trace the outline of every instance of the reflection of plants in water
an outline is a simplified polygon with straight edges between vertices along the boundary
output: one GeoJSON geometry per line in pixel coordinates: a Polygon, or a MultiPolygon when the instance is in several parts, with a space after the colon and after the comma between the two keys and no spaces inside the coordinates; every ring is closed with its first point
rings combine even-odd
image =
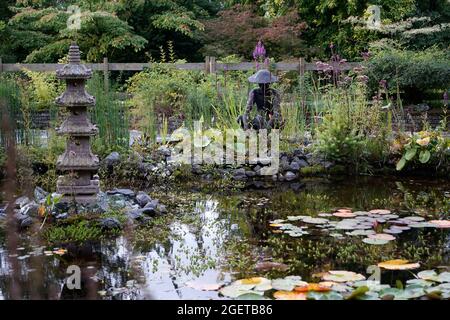
{"type": "Polygon", "coordinates": [[[271,209],[277,212],[281,212],[291,214],[314,215],[320,212],[328,212],[332,207],[336,206],[332,198],[329,197],[326,192],[322,192],[312,193],[308,192],[296,193],[290,189],[289,191],[275,194],[271,197],[271,209]]]}
{"type": "Polygon", "coordinates": [[[239,278],[241,277],[245,277],[254,273],[254,268],[257,261],[257,255],[255,252],[255,246],[248,242],[242,239],[235,237],[227,241],[222,249],[224,256],[222,263],[225,270],[231,272],[236,272],[239,274],[239,278]]]}
{"type": "Polygon", "coordinates": [[[174,215],[169,214],[162,216],[158,217],[154,217],[144,224],[138,227],[133,230],[132,239],[133,245],[144,251],[147,251],[151,249],[157,244],[162,243],[166,243],[172,234],[171,229],[171,224],[174,219],[174,215]]]}
{"type": "Polygon", "coordinates": [[[396,182],[397,188],[403,193],[403,197],[401,200],[401,205],[413,211],[417,211],[425,213],[434,217],[432,218],[440,218],[441,214],[443,218],[448,217],[450,210],[450,199],[444,195],[442,191],[434,189],[428,191],[424,190],[414,191],[416,190],[409,190],[400,182],[396,182]]]}
{"type": "Polygon", "coordinates": [[[348,239],[342,240],[322,238],[318,239],[305,238],[292,240],[291,238],[286,239],[278,236],[271,237],[267,242],[267,246],[271,251],[273,257],[280,260],[289,265],[289,271],[303,275],[306,278],[315,272],[320,272],[329,269],[341,269],[357,271],[363,271],[370,265],[376,264],[381,261],[400,258],[412,261],[419,262],[424,266],[433,266],[442,262],[446,259],[444,251],[445,245],[445,235],[437,231],[424,234],[420,233],[415,237],[410,237],[404,240],[400,239],[387,245],[379,246],[367,245],[361,242],[361,239],[348,239]]]}

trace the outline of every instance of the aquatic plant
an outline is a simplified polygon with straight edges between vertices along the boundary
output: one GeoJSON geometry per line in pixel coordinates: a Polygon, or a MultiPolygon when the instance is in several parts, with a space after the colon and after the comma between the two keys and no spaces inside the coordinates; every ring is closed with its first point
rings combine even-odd
{"type": "Polygon", "coordinates": [[[90,240],[98,240],[104,236],[100,228],[96,224],[95,222],[81,219],[70,224],[53,225],[49,227],[43,232],[43,236],[47,242],[54,244],[75,243],[79,243],[90,240]]]}

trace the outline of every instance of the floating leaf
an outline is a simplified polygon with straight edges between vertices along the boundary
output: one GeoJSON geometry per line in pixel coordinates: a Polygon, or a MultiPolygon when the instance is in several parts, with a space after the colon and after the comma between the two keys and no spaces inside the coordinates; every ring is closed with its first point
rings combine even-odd
{"type": "Polygon", "coordinates": [[[322,292],[326,292],[331,291],[331,288],[329,287],[323,286],[319,284],[315,283],[308,283],[305,285],[295,287],[295,289],[294,290],[298,292],[307,292],[311,291],[322,292]]]}
{"type": "Polygon", "coordinates": [[[391,212],[390,210],[384,209],[372,209],[374,210],[370,210],[369,213],[373,214],[386,215],[390,214],[391,212]]]}
{"type": "Polygon", "coordinates": [[[419,298],[420,297],[426,294],[426,293],[423,288],[410,288],[406,287],[400,295],[395,297],[396,300],[411,299],[419,298]]]}
{"type": "Polygon", "coordinates": [[[237,285],[237,286],[241,285],[248,286],[253,286],[252,289],[258,291],[266,291],[271,289],[272,288],[271,284],[271,280],[267,279],[263,277],[251,277],[253,278],[241,279],[236,281],[231,285],[237,285]]]}
{"type": "Polygon", "coordinates": [[[308,284],[307,282],[301,281],[301,277],[285,277],[287,278],[280,279],[276,279],[272,280],[272,285],[273,289],[281,291],[292,291],[297,286],[307,286],[308,284]]]}
{"type": "Polygon", "coordinates": [[[377,245],[383,245],[389,243],[389,241],[387,240],[378,239],[370,238],[365,238],[361,240],[366,244],[377,245]]]}
{"type": "Polygon", "coordinates": [[[411,263],[410,264],[408,260],[396,259],[394,260],[390,260],[379,263],[378,262],[378,267],[389,270],[408,270],[415,269],[420,267],[420,263],[411,263]]]}
{"type": "Polygon", "coordinates": [[[433,285],[433,282],[422,279],[410,279],[405,282],[410,285],[415,285],[423,287],[429,287],[433,285]]]}
{"type": "Polygon", "coordinates": [[[392,228],[390,229],[383,229],[383,232],[387,234],[399,234],[403,232],[401,229],[392,228]]]}
{"type": "Polygon", "coordinates": [[[420,216],[407,216],[409,217],[404,217],[403,219],[411,221],[420,222],[425,220],[426,219],[420,216]]]}
{"type": "Polygon", "coordinates": [[[350,271],[346,271],[337,270],[333,271],[329,271],[321,278],[326,281],[343,282],[356,281],[365,280],[365,278],[363,275],[350,271]]]}
{"type": "Polygon", "coordinates": [[[255,293],[251,292],[253,293],[247,293],[240,295],[235,298],[238,300],[269,300],[269,298],[265,297],[259,293],[255,293]]]}
{"type": "Polygon", "coordinates": [[[400,297],[403,292],[403,290],[396,288],[388,288],[384,289],[379,292],[379,297],[383,299],[390,298],[395,299],[396,297],[400,297]]]}
{"type": "Polygon", "coordinates": [[[368,238],[374,239],[383,240],[391,241],[396,239],[395,237],[389,234],[381,233],[377,233],[379,234],[374,234],[368,235],[368,238]]]}
{"type": "Polygon", "coordinates": [[[223,295],[232,298],[236,298],[242,295],[247,294],[252,294],[263,295],[263,291],[252,291],[248,286],[236,285],[232,284],[232,285],[224,287],[218,291],[223,295]]]}
{"type": "Polygon", "coordinates": [[[418,278],[425,280],[438,281],[438,276],[436,272],[437,271],[431,270],[426,270],[419,272],[417,275],[418,278]]]}
{"type": "Polygon", "coordinates": [[[275,299],[280,300],[305,300],[308,298],[307,297],[306,293],[293,291],[276,291],[273,296],[274,296],[275,299]]]}
{"type": "Polygon", "coordinates": [[[332,291],[324,293],[323,292],[310,291],[307,295],[307,299],[316,300],[343,300],[343,296],[340,294],[336,292],[332,291]]]}
{"type": "Polygon", "coordinates": [[[450,272],[444,272],[440,273],[437,279],[438,282],[450,282],[450,272]]]}
{"type": "Polygon", "coordinates": [[[353,286],[358,287],[362,286],[366,286],[373,292],[377,292],[384,289],[389,288],[390,288],[390,286],[386,284],[380,284],[380,282],[378,281],[370,280],[367,280],[363,281],[358,281],[353,284],[353,286]]]}
{"type": "Polygon", "coordinates": [[[332,214],[334,215],[332,216],[334,216],[342,218],[352,218],[358,216],[351,212],[336,212],[332,214]]]}
{"type": "Polygon", "coordinates": [[[324,218],[319,218],[307,217],[303,219],[303,222],[311,224],[325,224],[329,222],[329,220],[324,218]]]}
{"type": "Polygon", "coordinates": [[[438,228],[450,228],[450,220],[432,220],[428,222],[430,223],[438,228]]]}
{"type": "Polygon", "coordinates": [[[355,236],[367,236],[373,234],[375,234],[375,231],[373,230],[366,230],[358,229],[351,232],[347,232],[346,234],[348,235],[355,236]]]}

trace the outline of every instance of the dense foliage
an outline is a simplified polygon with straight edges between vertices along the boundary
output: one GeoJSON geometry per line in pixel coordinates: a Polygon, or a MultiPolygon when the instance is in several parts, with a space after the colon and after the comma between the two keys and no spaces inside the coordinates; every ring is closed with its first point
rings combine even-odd
{"type": "Polygon", "coordinates": [[[450,4],[444,0],[357,0],[353,1],[333,0],[242,0],[218,1],[197,0],[193,1],[169,0],[112,1],[108,0],[57,1],[53,0],[7,0],[0,3],[0,54],[5,61],[54,62],[63,56],[69,42],[73,39],[77,39],[88,61],[100,61],[104,55],[115,61],[147,61],[149,56],[155,56],[161,45],[173,40],[177,56],[191,61],[201,60],[203,54],[213,54],[221,57],[231,54],[238,54],[247,58],[250,46],[257,40],[263,40],[273,56],[278,58],[305,56],[309,58],[326,57],[329,43],[333,42],[342,56],[352,60],[358,58],[361,52],[368,49],[370,43],[383,39],[392,39],[407,49],[419,50],[433,46],[447,49],[449,41],[450,4]],[[68,30],[67,21],[74,13],[67,10],[73,3],[80,7],[81,30],[68,30]],[[380,27],[370,28],[367,24],[372,15],[367,11],[372,4],[380,7],[380,27]]]}

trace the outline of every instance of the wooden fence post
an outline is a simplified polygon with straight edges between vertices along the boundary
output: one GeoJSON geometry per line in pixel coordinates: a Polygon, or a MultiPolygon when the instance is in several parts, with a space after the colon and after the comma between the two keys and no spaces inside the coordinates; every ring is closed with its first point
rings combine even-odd
{"type": "Polygon", "coordinates": [[[305,81],[305,77],[306,65],[305,60],[302,56],[300,59],[299,57],[299,81],[301,96],[302,101],[301,102],[303,107],[305,104],[306,98],[305,81]]]}
{"type": "Polygon", "coordinates": [[[210,56],[206,56],[205,59],[205,74],[209,74],[210,72],[210,56]]]}
{"type": "Polygon", "coordinates": [[[209,71],[211,74],[215,74],[216,72],[217,65],[216,60],[216,58],[214,57],[209,57],[209,71]]]}
{"type": "Polygon", "coordinates": [[[104,88],[105,92],[108,92],[109,90],[109,67],[108,58],[106,57],[105,56],[103,60],[103,64],[104,82],[104,88]]]}

